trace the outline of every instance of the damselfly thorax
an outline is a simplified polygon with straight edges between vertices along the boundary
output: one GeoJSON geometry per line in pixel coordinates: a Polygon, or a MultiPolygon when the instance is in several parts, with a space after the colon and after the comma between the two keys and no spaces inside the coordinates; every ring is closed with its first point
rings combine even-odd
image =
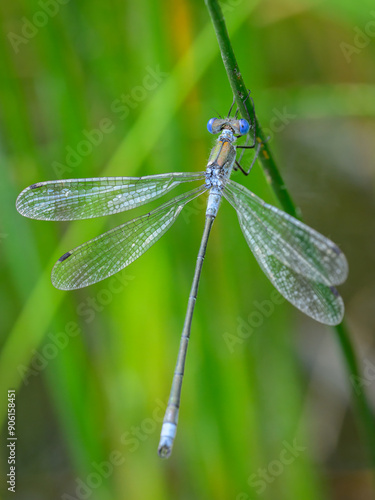
{"type": "Polygon", "coordinates": [[[226,180],[230,178],[236,157],[236,149],[233,144],[236,139],[236,134],[243,135],[248,132],[249,126],[246,120],[229,119],[219,119],[213,118],[208,123],[208,130],[212,133],[221,133],[216,143],[211,152],[208,162],[205,175],[206,181],[206,185],[210,190],[207,206],[206,215],[216,217],[222,196],[224,187],[226,180]]]}

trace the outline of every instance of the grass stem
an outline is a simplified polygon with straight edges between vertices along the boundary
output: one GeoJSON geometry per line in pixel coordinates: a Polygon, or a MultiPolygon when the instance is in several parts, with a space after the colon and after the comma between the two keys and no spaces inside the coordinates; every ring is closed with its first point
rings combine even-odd
{"type": "MultiPolygon", "coordinates": [[[[274,160],[265,136],[257,119],[250,99],[245,100],[249,90],[245,84],[232,47],[221,8],[217,0],[205,0],[214,28],[220,49],[223,62],[238,107],[242,116],[251,118],[252,123],[256,123],[256,140],[261,143],[259,159],[262,165],[267,179],[284,210],[289,214],[300,219],[300,214],[290,195],[274,160]]],[[[375,421],[369,404],[365,392],[356,390],[352,383],[352,393],[358,417],[362,439],[365,441],[371,463],[375,466],[375,421]]],[[[355,353],[347,328],[343,322],[335,328],[350,380],[359,380],[360,375],[355,353]]]]}

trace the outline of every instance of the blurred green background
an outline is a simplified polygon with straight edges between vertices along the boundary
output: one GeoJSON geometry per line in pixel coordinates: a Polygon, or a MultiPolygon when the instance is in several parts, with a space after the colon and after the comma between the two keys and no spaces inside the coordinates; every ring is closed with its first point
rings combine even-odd
{"type": "MultiPolygon", "coordinates": [[[[370,469],[351,404],[352,382],[346,371],[334,331],[307,318],[287,303],[271,303],[273,288],[258,267],[243,238],[233,209],[224,201],[210,239],[195,312],[182,397],[179,428],[172,458],[163,462],[156,454],[164,405],[167,400],[204,219],[203,204],[188,205],[173,228],[140,259],[115,277],[74,293],[54,290],[49,277],[54,262],[66,251],[147,209],[96,220],[66,223],[25,220],[14,210],[18,192],[34,182],[59,178],[138,175],[203,170],[214,138],[205,130],[208,118],[228,111],[232,98],[204,1],[118,1],[20,0],[1,3],[0,78],[0,263],[1,351],[0,355],[1,481],[7,499],[6,390],[17,389],[17,499],[208,499],[374,499],[370,469]],[[267,305],[269,309],[257,323],[253,312],[267,305]]],[[[349,257],[350,277],[340,290],[345,300],[348,322],[364,376],[354,389],[365,390],[374,405],[375,233],[373,188],[375,148],[375,9],[371,1],[331,0],[224,0],[222,6],[237,59],[285,181],[307,223],[335,241],[349,257]]],[[[268,201],[277,204],[258,163],[248,179],[237,173],[234,178],[268,201]]]]}

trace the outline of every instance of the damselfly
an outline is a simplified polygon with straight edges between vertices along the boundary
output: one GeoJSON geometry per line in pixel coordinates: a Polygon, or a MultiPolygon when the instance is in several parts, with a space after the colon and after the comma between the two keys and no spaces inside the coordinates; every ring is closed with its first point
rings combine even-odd
{"type": "Polygon", "coordinates": [[[345,256],[333,242],[286,213],[264,202],[249,190],[230,179],[233,169],[240,166],[236,159],[236,152],[239,147],[234,144],[237,138],[248,134],[250,127],[245,119],[230,118],[210,119],[207,126],[210,133],[219,135],[210,155],[206,170],[198,173],[173,173],[139,177],[115,177],[61,180],[36,183],[22,191],[16,202],[17,210],[23,215],[34,219],[47,220],[76,220],[103,216],[132,209],[164,195],[180,184],[201,181],[201,186],[172,199],[151,212],[123,224],[65,253],[57,262],[52,271],[52,282],[57,289],[68,290],[77,289],[100,281],[123,269],[140,256],[158,240],[172,225],[185,205],[205,192],[209,191],[204,230],[197,259],[170,396],[162,427],[159,449],[159,455],[166,458],[170,455],[176,433],[185,360],[201,271],[209,235],[223,196],[236,210],[241,228],[248,244],[259,264],[276,289],[290,302],[304,313],[318,321],[328,325],[338,324],[342,319],[344,312],[344,303],[334,286],[343,283],[347,276],[348,268],[345,256]]]}

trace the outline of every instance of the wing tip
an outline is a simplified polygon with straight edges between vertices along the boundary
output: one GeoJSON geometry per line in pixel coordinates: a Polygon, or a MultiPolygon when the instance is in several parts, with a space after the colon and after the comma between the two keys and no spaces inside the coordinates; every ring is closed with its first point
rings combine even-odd
{"type": "Polygon", "coordinates": [[[342,298],[337,289],[333,286],[329,286],[330,291],[331,291],[335,298],[336,305],[336,309],[331,316],[326,315],[323,319],[314,318],[322,323],[331,326],[336,326],[340,324],[343,320],[345,311],[344,302],[342,298]]]}
{"type": "MultiPolygon", "coordinates": [[[[17,211],[22,215],[28,218],[37,219],[36,215],[31,213],[30,208],[29,199],[27,195],[31,190],[36,189],[41,187],[45,183],[39,182],[27,187],[21,191],[16,200],[15,206],[17,211]]],[[[43,218],[38,219],[43,221],[43,218]]]]}
{"type": "Polygon", "coordinates": [[[59,271],[61,271],[61,269],[60,264],[70,257],[72,254],[72,252],[67,252],[61,256],[56,262],[52,270],[51,275],[51,281],[54,287],[59,290],[69,290],[72,288],[70,287],[64,286],[64,285],[61,281],[61,276],[59,279],[59,271]]]}
{"type": "Polygon", "coordinates": [[[77,276],[69,275],[69,263],[67,264],[68,268],[64,267],[65,261],[74,254],[74,251],[68,251],[59,258],[56,262],[51,272],[51,281],[54,287],[59,290],[66,291],[78,290],[79,289],[87,286],[94,283],[89,283],[78,279],[77,276]]]}

